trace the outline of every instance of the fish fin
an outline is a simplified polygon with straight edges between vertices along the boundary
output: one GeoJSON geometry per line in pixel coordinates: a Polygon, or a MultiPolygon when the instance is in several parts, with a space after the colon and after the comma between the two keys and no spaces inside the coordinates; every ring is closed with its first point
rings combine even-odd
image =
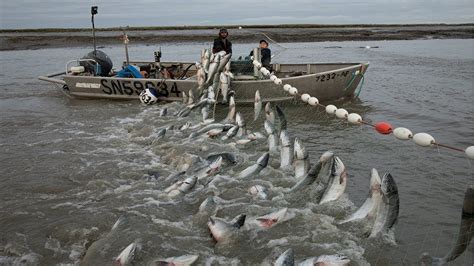
{"type": "Polygon", "coordinates": [[[287,120],[285,115],[282,109],[277,105],[276,104],[276,108],[277,114],[280,120],[280,131],[287,129],[287,120]]]}
{"type": "Polygon", "coordinates": [[[246,218],[246,215],[245,214],[241,214],[237,216],[231,221],[231,222],[234,227],[239,228],[243,226],[245,222],[246,218]]]}

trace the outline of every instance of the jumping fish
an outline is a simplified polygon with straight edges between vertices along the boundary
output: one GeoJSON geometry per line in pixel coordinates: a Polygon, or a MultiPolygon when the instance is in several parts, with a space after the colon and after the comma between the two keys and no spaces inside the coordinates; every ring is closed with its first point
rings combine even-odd
{"type": "Polygon", "coordinates": [[[219,157],[221,157],[226,160],[232,164],[236,164],[237,162],[237,157],[235,154],[228,152],[219,152],[217,153],[210,154],[207,156],[207,160],[212,162],[216,160],[219,157]]]}
{"type": "Polygon", "coordinates": [[[328,185],[325,190],[319,203],[322,204],[331,201],[337,200],[344,192],[346,187],[347,181],[347,176],[345,167],[343,163],[338,156],[333,156],[333,162],[332,166],[330,179],[328,185]]]}
{"type": "Polygon", "coordinates": [[[382,200],[380,203],[375,220],[371,233],[369,238],[376,237],[380,233],[386,232],[389,229],[393,227],[396,222],[398,218],[399,210],[399,198],[398,189],[396,184],[392,176],[387,172],[382,178],[381,188],[382,196],[382,200]]]}
{"type": "Polygon", "coordinates": [[[474,188],[471,187],[466,190],[464,198],[462,210],[461,215],[461,222],[457,239],[456,243],[448,253],[447,255],[441,258],[431,256],[427,253],[423,253],[420,259],[421,265],[425,266],[438,265],[444,265],[449,262],[454,260],[462,254],[469,245],[472,239],[474,232],[474,188]]]}
{"type": "Polygon", "coordinates": [[[224,123],[232,123],[236,120],[234,119],[236,112],[236,106],[234,98],[234,96],[230,96],[229,99],[229,110],[227,115],[223,122],[224,123]]]}
{"type": "Polygon", "coordinates": [[[302,266],[324,265],[342,266],[349,265],[350,261],[351,260],[347,257],[343,255],[321,255],[321,256],[309,258],[304,260],[297,265],[302,266]]]}
{"type": "Polygon", "coordinates": [[[220,171],[222,163],[222,158],[223,157],[219,156],[211,163],[207,166],[203,168],[200,169],[194,173],[194,175],[199,181],[214,175],[220,171]]]}
{"type": "Polygon", "coordinates": [[[226,135],[221,138],[223,141],[224,139],[224,141],[229,139],[232,138],[237,135],[238,132],[240,127],[237,125],[233,126],[232,128],[227,131],[226,135]]]}
{"type": "Polygon", "coordinates": [[[254,120],[255,122],[258,118],[260,114],[262,107],[262,100],[260,95],[259,90],[256,90],[255,94],[254,105],[254,120]]]}
{"type": "MultiPolygon", "coordinates": [[[[203,107],[210,103],[209,99],[207,98],[202,98],[204,99],[200,99],[199,102],[194,103],[187,106],[182,109],[183,110],[184,110],[188,109],[193,110],[200,107],[203,107]]],[[[179,117],[179,114],[183,111],[181,111],[177,113],[179,117]]]]}
{"type": "Polygon", "coordinates": [[[186,178],[184,181],[179,181],[164,190],[164,192],[168,194],[169,197],[175,197],[182,194],[186,194],[188,192],[194,187],[197,182],[198,178],[195,176],[194,176],[186,178]]]}
{"type": "Polygon", "coordinates": [[[160,259],[154,260],[152,265],[165,266],[189,266],[193,264],[198,258],[200,256],[196,255],[182,255],[184,256],[166,258],[164,259],[160,259]]]}
{"type": "Polygon", "coordinates": [[[191,108],[186,107],[184,108],[180,111],[179,111],[177,116],[180,117],[186,117],[190,114],[192,110],[191,108]]]}
{"type": "Polygon", "coordinates": [[[207,79],[205,83],[208,84],[214,79],[214,77],[218,72],[219,63],[221,59],[221,55],[219,54],[214,54],[214,55],[210,62],[209,67],[207,79]]]}
{"type": "Polygon", "coordinates": [[[213,129],[209,131],[206,134],[211,138],[212,138],[216,137],[222,133],[223,133],[223,129],[213,129]]]}
{"type": "Polygon", "coordinates": [[[158,142],[158,141],[164,137],[167,131],[167,128],[161,128],[156,134],[156,135],[151,144],[153,145],[158,142]]]}
{"type": "Polygon", "coordinates": [[[263,134],[257,131],[255,132],[249,133],[247,136],[247,138],[253,141],[254,140],[260,139],[264,139],[266,137],[263,134]]]}
{"type": "Polygon", "coordinates": [[[209,196],[200,204],[199,208],[199,212],[202,213],[211,214],[216,210],[217,206],[217,204],[214,198],[214,196],[209,196]]]}
{"type": "Polygon", "coordinates": [[[205,49],[204,52],[204,58],[202,59],[205,59],[201,62],[203,66],[205,72],[208,73],[210,63],[211,55],[212,54],[210,50],[209,49],[205,49]]]}
{"type": "Polygon", "coordinates": [[[191,122],[187,121],[189,122],[187,122],[183,125],[180,127],[179,128],[180,131],[184,131],[190,128],[191,124],[191,122]]]}
{"type": "Polygon", "coordinates": [[[269,152],[272,153],[276,153],[278,150],[278,139],[276,135],[276,130],[273,125],[269,120],[265,120],[264,125],[264,127],[268,136],[268,140],[269,152]]]}
{"type": "Polygon", "coordinates": [[[327,151],[322,155],[320,159],[324,156],[326,156],[326,159],[324,163],[322,163],[321,168],[316,179],[318,183],[319,186],[322,187],[323,191],[329,186],[330,180],[332,180],[332,178],[334,171],[334,165],[336,162],[335,157],[333,152],[329,151],[327,151]]]}
{"type": "Polygon", "coordinates": [[[260,217],[256,218],[257,224],[260,228],[267,229],[273,226],[277,223],[281,222],[286,221],[287,216],[288,208],[284,208],[282,209],[274,212],[260,217]]]}
{"type": "Polygon", "coordinates": [[[137,243],[134,242],[129,245],[117,256],[115,260],[116,264],[123,266],[126,265],[130,264],[133,260],[137,251],[138,247],[137,243]]]}
{"type": "Polygon", "coordinates": [[[239,127],[239,129],[237,133],[237,136],[241,137],[246,134],[246,124],[244,119],[241,113],[239,112],[237,112],[236,115],[236,122],[239,127]]]}
{"type": "Polygon", "coordinates": [[[235,143],[240,145],[244,145],[249,143],[253,141],[252,139],[245,138],[243,139],[236,140],[236,141],[235,143]]]}
{"type": "Polygon", "coordinates": [[[205,133],[213,129],[223,129],[221,130],[226,131],[228,130],[234,126],[233,124],[228,124],[214,123],[210,123],[212,124],[208,124],[196,131],[195,130],[196,135],[200,135],[205,133]]]}
{"type": "Polygon", "coordinates": [[[309,169],[309,158],[308,153],[299,138],[295,138],[294,145],[294,162],[295,174],[295,178],[300,178],[305,176],[309,169]]]}
{"type": "Polygon", "coordinates": [[[199,63],[202,67],[204,64],[205,59],[206,61],[206,50],[208,49],[201,49],[200,56],[200,63],[199,63]]]}
{"type": "Polygon", "coordinates": [[[368,217],[372,219],[375,218],[377,210],[382,200],[381,183],[381,179],[376,169],[374,167],[371,172],[371,176],[369,189],[369,193],[368,197],[361,207],[349,217],[338,224],[341,224],[352,221],[364,219],[364,218],[368,217]]]}
{"type": "Polygon", "coordinates": [[[280,148],[281,146],[280,153],[280,158],[281,156],[280,164],[280,168],[285,168],[292,165],[293,161],[293,154],[291,142],[287,131],[285,129],[280,132],[280,148]]]}
{"type": "Polygon", "coordinates": [[[329,169],[330,162],[333,160],[334,154],[334,153],[330,151],[326,151],[328,152],[323,153],[317,163],[310,168],[310,169],[301,180],[290,189],[290,192],[294,192],[303,188],[311,184],[318,179],[318,177],[324,166],[325,169],[329,169]]]}
{"type": "Polygon", "coordinates": [[[275,114],[271,106],[271,104],[269,101],[265,106],[265,112],[266,120],[270,122],[273,126],[275,123],[275,114]]]}
{"type": "Polygon", "coordinates": [[[259,139],[265,138],[261,133],[257,132],[255,132],[247,134],[247,136],[243,136],[245,137],[236,141],[236,144],[243,145],[247,144],[248,143],[256,140],[259,139]]]}
{"type": "Polygon", "coordinates": [[[253,176],[257,174],[262,170],[268,165],[269,157],[269,153],[265,153],[260,157],[259,158],[256,163],[251,166],[248,167],[241,172],[237,175],[237,178],[247,178],[253,176]]]}
{"type": "Polygon", "coordinates": [[[268,199],[267,188],[261,185],[254,185],[249,188],[249,193],[252,195],[256,195],[258,198],[263,199],[268,199]]]}
{"type": "Polygon", "coordinates": [[[222,72],[227,64],[230,60],[232,54],[224,54],[226,53],[222,51],[221,54],[221,58],[219,62],[218,71],[218,72],[222,72]]]}
{"type": "Polygon", "coordinates": [[[111,231],[117,230],[127,224],[128,224],[128,218],[127,220],[126,216],[120,216],[116,222],[114,224],[111,229],[111,231]]]}
{"type": "Polygon", "coordinates": [[[187,104],[188,102],[188,97],[186,93],[186,92],[183,91],[182,94],[182,102],[183,104],[187,104]]]}
{"type": "Polygon", "coordinates": [[[195,96],[193,90],[189,90],[188,93],[188,100],[187,104],[189,105],[194,103],[194,98],[195,96]]]}
{"type": "Polygon", "coordinates": [[[205,84],[206,79],[206,75],[204,67],[203,68],[202,64],[197,63],[196,66],[197,70],[196,77],[198,83],[198,87],[201,89],[203,89],[205,84]]]}
{"type": "Polygon", "coordinates": [[[231,70],[231,60],[228,60],[228,61],[224,68],[224,72],[230,72],[231,70]]]}
{"type": "Polygon", "coordinates": [[[220,90],[222,97],[222,104],[227,104],[228,100],[227,99],[230,83],[230,78],[227,72],[221,72],[220,75],[220,90]]]}
{"type": "Polygon", "coordinates": [[[278,257],[274,264],[274,266],[293,266],[294,264],[294,253],[293,249],[289,248],[278,257]]]}
{"type": "Polygon", "coordinates": [[[201,110],[202,120],[204,121],[208,119],[210,114],[210,108],[208,104],[207,104],[201,108],[201,110]]]}
{"type": "Polygon", "coordinates": [[[167,108],[164,108],[160,110],[159,116],[162,117],[166,116],[167,114],[167,108]]]}
{"type": "Polygon", "coordinates": [[[207,103],[210,104],[214,104],[215,102],[216,97],[214,88],[211,86],[208,87],[207,96],[207,103]]]}
{"type": "Polygon", "coordinates": [[[225,242],[230,240],[231,236],[237,232],[245,223],[246,215],[240,214],[234,218],[231,222],[227,222],[221,218],[211,216],[207,225],[210,230],[211,234],[213,238],[216,242],[225,242]]]}

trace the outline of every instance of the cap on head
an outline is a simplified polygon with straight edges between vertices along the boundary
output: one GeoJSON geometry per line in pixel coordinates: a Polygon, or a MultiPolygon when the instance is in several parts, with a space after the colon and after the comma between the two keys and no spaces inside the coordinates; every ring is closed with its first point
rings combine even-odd
{"type": "Polygon", "coordinates": [[[266,43],[264,44],[268,45],[268,42],[267,41],[262,39],[262,41],[261,39],[259,43],[266,43]]]}
{"type": "Polygon", "coordinates": [[[228,33],[227,29],[223,28],[221,29],[220,29],[219,33],[228,33]]]}

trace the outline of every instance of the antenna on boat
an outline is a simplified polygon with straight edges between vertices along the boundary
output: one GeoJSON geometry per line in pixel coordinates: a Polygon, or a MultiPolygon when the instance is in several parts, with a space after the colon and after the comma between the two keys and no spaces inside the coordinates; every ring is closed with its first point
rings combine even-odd
{"type": "Polygon", "coordinates": [[[91,9],[91,19],[92,23],[93,37],[94,53],[95,55],[96,53],[96,42],[95,31],[94,18],[94,14],[95,16],[98,12],[98,6],[92,6],[91,9]]]}
{"type": "Polygon", "coordinates": [[[162,54],[161,47],[160,45],[159,51],[155,51],[154,54],[155,58],[155,62],[160,62],[162,54]]]}

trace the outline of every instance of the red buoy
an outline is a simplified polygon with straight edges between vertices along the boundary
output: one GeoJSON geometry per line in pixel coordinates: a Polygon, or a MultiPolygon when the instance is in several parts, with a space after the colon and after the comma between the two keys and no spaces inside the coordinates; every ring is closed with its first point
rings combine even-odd
{"type": "Polygon", "coordinates": [[[379,122],[375,125],[375,129],[376,129],[378,133],[386,135],[387,134],[391,134],[393,130],[392,131],[392,126],[387,122],[379,122]]]}

